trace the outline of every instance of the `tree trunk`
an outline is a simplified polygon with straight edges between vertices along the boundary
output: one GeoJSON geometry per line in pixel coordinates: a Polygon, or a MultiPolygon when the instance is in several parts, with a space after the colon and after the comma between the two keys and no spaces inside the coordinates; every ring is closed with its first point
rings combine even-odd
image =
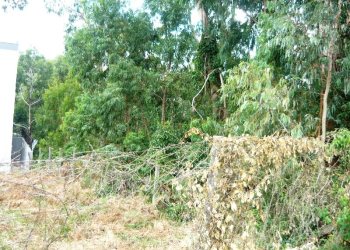
{"type": "Polygon", "coordinates": [[[319,138],[321,135],[322,125],[323,109],[323,102],[324,92],[322,87],[320,94],[320,106],[319,117],[320,121],[317,127],[316,134],[317,137],[319,138]]]}
{"type": "Polygon", "coordinates": [[[265,14],[267,10],[267,0],[263,0],[263,5],[262,9],[265,14]]]}
{"type": "Polygon", "coordinates": [[[130,108],[127,104],[127,106],[125,110],[124,118],[124,122],[127,128],[127,132],[130,132],[130,123],[131,117],[130,119],[131,115],[130,108]]]}
{"type": "Polygon", "coordinates": [[[33,104],[29,103],[28,108],[28,123],[27,134],[25,138],[26,141],[30,148],[32,149],[33,138],[32,137],[32,122],[33,124],[32,117],[32,105],[33,104]]]}
{"type": "Polygon", "coordinates": [[[323,64],[322,63],[320,67],[321,71],[321,84],[320,97],[319,114],[319,123],[317,127],[316,134],[317,138],[321,138],[322,126],[323,108],[324,91],[324,84],[322,83],[326,82],[325,69],[325,65],[323,64]]]}
{"type": "Polygon", "coordinates": [[[197,1],[198,5],[198,7],[201,17],[202,27],[204,31],[208,26],[208,24],[209,22],[207,13],[204,7],[201,3],[201,1],[197,1]]]}
{"type": "MultiPolygon", "coordinates": [[[[219,117],[223,120],[227,118],[227,113],[228,115],[227,108],[226,98],[224,95],[223,104],[222,117],[219,117]]],[[[221,85],[221,91],[224,87],[224,80],[222,74],[222,72],[219,72],[219,74],[221,85]]]]}
{"type": "MultiPolygon", "coordinates": [[[[332,50],[333,45],[331,44],[330,50],[328,56],[328,68],[327,73],[326,86],[323,98],[322,115],[322,134],[321,138],[322,142],[325,142],[326,134],[326,125],[327,117],[328,101],[328,97],[331,85],[332,78],[333,62],[333,48],[332,50]]],[[[331,43],[333,43],[333,39],[332,39],[331,43]]]]}
{"type": "Polygon", "coordinates": [[[162,109],[161,118],[161,123],[164,125],[166,121],[166,102],[167,92],[166,88],[163,88],[162,93],[163,93],[162,98],[162,107],[161,111],[162,109]]]}
{"type": "MultiPolygon", "coordinates": [[[[334,49],[336,40],[335,39],[335,35],[332,35],[330,42],[327,56],[328,60],[328,67],[327,72],[326,85],[325,92],[323,97],[322,122],[322,130],[321,141],[325,143],[326,135],[327,116],[328,104],[328,97],[331,85],[332,79],[333,63],[334,65],[335,60],[334,49]]],[[[338,23],[342,8],[342,1],[340,0],[338,2],[338,12],[334,20],[334,24],[333,27],[336,32],[338,29],[338,23]]],[[[330,1],[330,5],[331,7],[331,3],[330,1]]]]}
{"type": "Polygon", "coordinates": [[[32,123],[32,115],[31,108],[31,104],[29,104],[28,109],[28,132],[31,137],[31,131],[32,131],[31,127],[32,123]]]}

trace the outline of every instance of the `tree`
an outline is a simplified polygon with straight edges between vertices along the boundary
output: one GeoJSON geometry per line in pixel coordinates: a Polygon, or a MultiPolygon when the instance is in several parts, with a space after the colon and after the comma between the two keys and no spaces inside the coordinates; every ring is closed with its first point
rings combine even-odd
{"type": "Polygon", "coordinates": [[[111,143],[120,144],[124,141],[124,137],[129,135],[141,135],[149,139],[158,127],[158,123],[165,124],[167,120],[173,126],[189,121],[191,117],[190,99],[194,93],[197,83],[194,72],[190,69],[196,42],[193,30],[190,21],[190,13],[189,4],[179,1],[147,2],[153,16],[161,16],[159,26],[155,28],[150,15],[146,12],[136,13],[125,10],[122,1],[103,0],[82,3],[82,7],[86,21],[86,26],[70,33],[67,40],[67,60],[83,89],[83,94],[78,98],[74,109],[65,114],[62,131],[83,150],[86,145],[97,147],[111,143]]]}
{"type": "Polygon", "coordinates": [[[317,117],[317,109],[314,102],[312,107],[305,106],[305,100],[312,100],[318,97],[319,103],[320,131],[322,131],[321,140],[324,141],[326,134],[326,120],[330,116],[328,96],[333,82],[341,81],[340,78],[336,79],[337,75],[334,71],[342,71],[346,68],[340,66],[348,60],[347,55],[346,48],[342,46],[347,39],[344,35],[348,29],[344,26],[349,8],[349,3],[345,1],[325,1],[309,2],[299,1],[293,2],[277,1],[269,3],[267,11],[261,15],[259,24],[260,30],[258,57],[272,63],[279,69],[281,74],[291,80],[289,82],[292,86],[291,91],[297,94],[292,98],[296,103],[301,115],[300,119],[304,119],[306,114],[311,111],[312,116],[317,117]]]}
{"type": "Polygon", "coordinates": [[[35,98],[35,88],[37,84],[38,79],[37,81],[38,76],[34,73],[32,69],[31,69],[27,72],[26,85],[21,85],[20,96],[22,100],[25,104],[27,106],[28,114],[27,113],[28,119],[27,126],[22,125],[25,130],[25,137],[27,142],[30,146],[31,147],[33,142],[32,133],[32,128],[34,120],[33,117],[33,108],[41,102],[41,98],[39,97],[35,98]]]}
{"type": "Polygon", "coordinates": [[[124,138],[129,131],[145,131],[146,136],[155,125],[154,122],[157,117],[155,109],[154,101],[148,91],[147,85],[153,82],[157,81],[157,77],[153,74],[136,65],[131,61],[124,59],[118,63],[111,65],[106,81],[106,86],[103,91],[91,93],[87,92],[78,97],[74,109],[66,113],[61,128],[64,134],[71,139],[71,143],[81,150],[88,150],[90,146],[95,147],[100,147],[111,143],[118,144],[122,143],[124,138]]]}
{"type": "Polygon", "coordinates": [[[255,39],[256,33],[254,28],[258,20],[257,16],[263,8],[262,2],[250,1],[223,1],[201,0],[196,2],[202,18],[201,39],[198,46],[195,63],[198,71],[202,72],[203,81],[207,83],[204,90],[204,94],[208,93],[212,108],[212,112],[211,116],[216,116],[220,119],[224,119],[227,113],[225,105],[218,103],[220,94],[219,89],[223,86],[226,71],[236,66],[241,62],[249,59],[249,53],[253,48],[255,44],[255,39]],[[247,16],[246,21],[239,21],[236,17],[237,10],[243,11],[247,16]]]}
{"type": "Polygon", "coordinates": [[[16,93],[15,114],[14,118],[15,126],[15,131],[20,131],[22,135],[31,147],[33,140],[33,132],[35,135],[35,122],[34,115],[42,102],[42,94],[48,85],[52,72],[52,66],[43,56],[39,55],[37,51],[33,50],[29,50],[19,58],[16,86],[16,93]]]}
{"type": "Polygon", "coordinates": [[[288,134],[299,137],[307,133],[299,123],[294,114],[291,100],[289,98],[289,90],[285,81],[283,78],[276,78],[274,75],[274,69],[270,66],[258,61],[252,61],[248,63],[243,62],[232,70],[229,74],[226,85],[223,89],[223,98],[226,98],[230,115],[226,121],[225,127],[229,134],[240,135],[246,134],[262,136],[270,135],[275,133],[288,134]]]}
{"type": "Polygon", "coordinates": [[[92,91],[103,89],[106,85],[105,79],[108,74],[110,65],[117,63],[120,59],[126,58],[134,61],[135,64],[144,68],[152,67],[153,59],[150,52],[154,37],[153,27],[147,14],[143,13],[135,13],[126,10],[122,1],[106,0],[101,1],[86,1],[81,3],[81,8],[86,19],[86,23],[84,27],[76,30],[69,34],[66,41],[67,55],[68,62],[72,67],[72,73],[77,75],[82,84],[83,88],[92,91]]]}
{"type": "Polygon", "coordinates": [[[64,144],[69,140],[65,137],[60,128],[63,122],[65,115],[75,107],[75,100],[81,93],[81,88],[78,82],[73,77],[69,77],[60,83],[59,78],[51,81],[50,86],[44,91],[42,98],[42,105],[37,111],[35,115],[37,135],[40,139],[39,144],[39,148],[41,149],[41,153],[47,152],[48,147],[59,148],[64,148],[64,144]]]}
{"type": "Polygon", "coordinates": [[[178,0],[173,1],[165,0],[157,1],[151,0],[147,0],[146,3],[153,16],[159,17],[158,24],[159,27],[155,30],[157,37],[153,51],[154,57],[158,59],[159,64],[156,66],[156,70],[161,73],[161,78],[159,82],[159,90],[162,103],[161,108],[161,123],[165,124],[167,117],[167,106],[169,100],[173,99],[171,91],[176,88],[174,80],[175,72],[184,72],[184,70],[190,66],[194,53],[196,43],[194,30],[191,24],[191,3],[189,2],[178,0]]]}

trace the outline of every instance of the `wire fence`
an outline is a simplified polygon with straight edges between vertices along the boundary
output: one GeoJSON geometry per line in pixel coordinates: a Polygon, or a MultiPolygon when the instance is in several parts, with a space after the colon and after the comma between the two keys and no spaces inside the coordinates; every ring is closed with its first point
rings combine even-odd
{"type": "Polygon", "coordinates": [[[166,207],[174,203],[183,202],[175,197],[173,182],[187,181],[194,174],[207,168],[209,164],[209,146],[207,142],[185,143],[168,146],[164,148],[151,148],[142,152],[102,151],[94,151],[77,153],[67,158],[57,158],[49,160],[38,160],[30,162],[31,168],[27,171],[23,171],[14,165],[11,174],[0,174],[0,247],[8,247],[12,249],[54,248],[55,242],[69,238],[70,232],[81,223],[82,218],[96,212],[101,204],[96,204],[96,200],[101,197],[125,195],[146,195],[155,207],[166,207]]]}

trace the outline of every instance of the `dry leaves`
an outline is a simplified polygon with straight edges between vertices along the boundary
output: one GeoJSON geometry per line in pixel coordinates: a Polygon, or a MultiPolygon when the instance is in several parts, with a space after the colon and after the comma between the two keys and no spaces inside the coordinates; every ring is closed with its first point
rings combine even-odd
{"type": "Polygon", "coordinates": [[[290,137],[264,137],[244,136],[242,137],[214,137],[211,155],[211,166],[205,175],[206,180],[199,176],[193,184],[195,202],[202,225],[200,244],[202,248],[209,249],[256,249],[254,234],[256,221],[252,209],[256,210],[262,215],[261,207],[262,195],[274,178],[275,173],[285,165],[287,161],[296,160],[304,167],[313,167],[323,163],[324,145],[318,140],[310,138],[297,139],[290,137]]]}

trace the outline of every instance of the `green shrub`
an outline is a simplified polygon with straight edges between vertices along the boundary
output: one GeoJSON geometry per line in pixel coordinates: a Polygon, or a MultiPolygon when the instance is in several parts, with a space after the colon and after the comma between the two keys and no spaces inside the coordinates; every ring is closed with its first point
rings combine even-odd
{"type": "Polygon", "coordinates": [[[128,132],[123,141],[123,146],[125,150],[129,151],[133,151],[138,152],[147,149],[149,143],[147,138],[145,134],[142,132],[128,132]]]}
{"type": "Polygon", "coordinates": [[[317,210],[316,208],[318,216],[320,220],[323,224],[327,224],[325,225],[331,224],[332,220],[329,210],[326,208],[318,208],[317,210]]]}
{"type": "Polygon", "coordinates": [[[350,165],[350,131],[346,129],[340,129],[335,133],[334,138],[330,145],[330,147],[331,153],[338,157],[339,157],[339,162],[340,166],[344,169],[347,169],[350,165]]]}
{"type": "Polygon", "coordinates": [[[331,144],[335,149],[340,150],[348,149],[350,146],[350,131],[346,129],[341,129],[337,131],[334,137],[334,139],[331,144]]]}
{"type": "Polygon", "coordinates": [[[350,199],[345,194],[340,197],[340,205],[342,209],[337,219],[337,226],[339,233],[341,237],[345,242],[350,243],[350,199]]]}
{"type": "Polygon", "coordinates": [[[180,203],[176,203],[172,202],[165,208],[165,212],[168,218],[172,220],[181,222],[190,220],[191,216],[189,215],[190,211],[190,209],[186,204],[182,202],[180,203]]]}
{"type": "Polygon", "coordinates": [[[219,135],[223,133],[222,132],[223,129],[220,123],[214,120],[213,118],[207,117],[207,119],[205,120],[195,119],[191,121],[190,126],[192,128],[197,128],[201,130],[202,132],[211,136],[215,135],[219,135]]]}
{"type": "Polygon", "coordinates": [[[336,227],[334,231],[330,237],[321,241],[320,242],[321,248],[319,249],[326,250],[341,250],[350,249],[350,198],[346,193],[344,188],[337,188],[338,199],[338,203],[337,215],[335,219],[336,221],[336,227]]]}
{"type": "Polygon", "coordinates": [[[198,131],[202,134],[192,133],[188,134],[188,141],[194,142],[198,142],[203,141],[204,137],[203,134],[211,136],[218,135],[222,135],[223,129],[223,128],[220,123],[209,117],[208,116],[206,120],[195,119],[191,121],[190,126],[190,131],[187,132],[189,132],[193,129],[195,129],[195,131],[198,131]]]}
{"type": "Polygon", "coordinates": [[[166,217],[174,221],[182,222],[191,220],[194,216],[194,210],[188,206],[190,199],[187,193],[189,188],[188,183],[183,182],[180,184],[178,184],[168,189],[171,190],[168,197],[161,203],[157,207],[161,212],[165,213],[166,217]]]}
{"type": "Polygon", "coordinates": [[[170,122],[166,122],[165,124],[159,124],[157,129],[153,134],[151,138],[150,145],[153,147],[158,147],[156,148],[162,147],[166,147],[166,146],[171,144],[175,144],[179,142],[181,138],[181,131],[173,126],[170,122]]]}

